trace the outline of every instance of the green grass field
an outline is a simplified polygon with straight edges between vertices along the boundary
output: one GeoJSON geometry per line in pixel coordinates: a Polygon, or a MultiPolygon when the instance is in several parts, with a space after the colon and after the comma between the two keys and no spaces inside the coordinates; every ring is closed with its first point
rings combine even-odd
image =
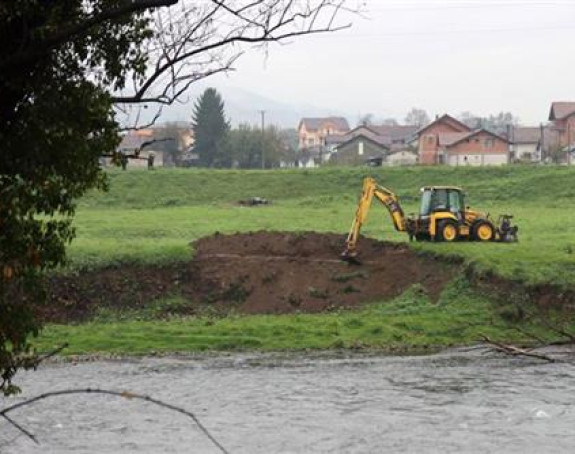
{"type": "MultiPolygon", "coordinates": [[[[419,187],[430,184],[450,184],[463,186],[467,193],[467,203],[473,208],[485,210],[493,214],[513,213],[520,228],[520,242],[516,244],[477,244],[464,242],[455,244],[414,244],[415,248],[442,254],[456,254],[484,269],[490,269],[506,277],[534,282],[551,282],[565,286],[575,282],[575,169],[551,167],[459,168],[405,168],[381,169],[347,168],[289,171],[216,171],[198,170],[114,171],[110,172],[111,188],[109,192],[90,194],[80,202],[76,221],[78,236],[68,251],[72,267],[96,267],[118,262],[138,262],[151,263],[189,259],[191,252],[189,242],[217,231],[225,233],[262,230],[303,231],[310,230],[346,233],[351,223],[364,176],[370,175],[399,195],[407,212],[418,211],[419,187]],[[254,196],[266,197],[273,202],[271,206],[251,208],[237,206],[236,201],[254,196]]],[[[375,238],[407,242],[407,236],[394,231],[387,212],[375,203],[362,233],[375,238]]]]}
{"type": "MultiPolygon", "coordinates": [[[[516,244],[477,244],[464,242],[452,244],[412,243],[413,247],[421,251],[461,256],[481,269],[490,270],[505,277],[529,283],[550,283],[572,287],[575,282],[575,170],[564,167],[530,167],[466,168],[397,168],[389,169],[343,168],[273,171],[220,171],[171,169],[110,171],[110,192],[90,194],[80,201],[76,221],[78,237],[69,249],[70,269],[99,267],[126,262],[155,263],[187,260],[192,256],[191,241],[218,231],[223,233],[264,230],[342,232],[342,238],[350,226],[364,177],[370,175],[399,195],[406,212],[418,211],[419,187],[432,184],[460,185],[466,190],[468,206],[495,214],[512,212],[520,229],[520,242],[516,244]],[[267,197],[273,205],[254,208],[239,207],[236,202],[253,196],[267,197]]],[[[526,336],[507,325],[500,316],[505,306],[469,287],[460,279],[445,290],[438,304],[433,304],[415,288],[393,302],[375,302],[359,311],[307,315],[263,316],[231,316],[221,319],[206,317],[159,320],[144,310],[128,314],[114,314],[81,326],[47,326],[37,343],[38,349],[47,349],[66,340],[72,344],[67,353],[111,352],[140,355],[149,352],[247,349],[274,350],[368,347],[390,350],[473,344],[482,333],[500,340],[523,342],[526,336]]],[[[407,242],[407,236],[394,231],[388,213],[375,204],[362,233],[380,239],[407,242]]],[[[540,337],[554,338],[554,334],[535,326],[527,327],[540,337]]]]}

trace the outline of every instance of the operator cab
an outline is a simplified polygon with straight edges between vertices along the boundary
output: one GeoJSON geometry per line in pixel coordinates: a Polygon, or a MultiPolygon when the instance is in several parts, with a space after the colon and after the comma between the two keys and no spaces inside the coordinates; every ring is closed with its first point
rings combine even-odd
{"type": "Polygon", "coordinates": [[[421,200],[420,217],[428,217],[432,214],[438,212],[450,212],[455,214],[460,220],[464,219],[465,204],[464,203],[464,194],[462,189],[457,187],[437,186],[430,186],[421,188],[422,195],[421,200]]]}

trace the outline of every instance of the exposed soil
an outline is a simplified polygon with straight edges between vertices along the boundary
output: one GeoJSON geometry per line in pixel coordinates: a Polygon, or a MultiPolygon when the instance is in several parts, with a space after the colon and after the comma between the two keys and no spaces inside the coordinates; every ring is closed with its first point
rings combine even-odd
{"type": "Polygon", "coordinates": [[[50,303],[40,310],[46,320],[58,322],[80,321],[92,318],[98,308],[128,309],[142,307],[161,298],[174,295],[183,296],[190,304],[178,306],[177,312],[190,314],[211,310],[225,313],[232,309],[242,313],[265,313],[318,312],[340,308],[355,307],[369,302],[390,299],[400,294],[412,285],[419,282],[434,300],[449,280],[456,274],[456,267],[438,258],[419,256],[404,245],[361,238],[358,247],[361,254],[362,265],[351,265],[338,259],[344,245],[344,236],[335,234],[258,232],[245,234],[224,235],[218,234],[197,241],[194,245],[196,253],[191,262],[166,266],[124,266],[94,271],[81,272],[76,275],[53,277],[49,281],[50,303]]]}

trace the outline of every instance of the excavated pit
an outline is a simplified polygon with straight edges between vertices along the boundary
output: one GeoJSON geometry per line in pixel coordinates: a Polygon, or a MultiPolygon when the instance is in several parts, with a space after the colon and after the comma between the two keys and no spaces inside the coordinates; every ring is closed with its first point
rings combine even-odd
{"type": "Polygon", "coordinates": [[[340,234],[256,232],[228,235],[216,234],[193,243],[195,254],[191,262],[162,266],[125,266],[82,272],[72,276],[52,277],[49,282],[50,303],[39,310],[46,321],[62,322],[81,321],[91,319],[99,308],[130,309],[144,307],[157,300],[172,296],[182,296],[188,303],[167,309],[172,313],[191,314],[203,313],[207,310],[223,313],[234,311],[250,314],[274,314],[298,312],[318,312],[359,306],[366,303],[391,299],[418,282],[435,300],[445,285],[456,273],[456,268],[445,261],[431,257],[417,255],[404,244],[388,243],[362,237],[358,243],[362,265],[351,265],[339,259],[346,239],[340,234]]]}

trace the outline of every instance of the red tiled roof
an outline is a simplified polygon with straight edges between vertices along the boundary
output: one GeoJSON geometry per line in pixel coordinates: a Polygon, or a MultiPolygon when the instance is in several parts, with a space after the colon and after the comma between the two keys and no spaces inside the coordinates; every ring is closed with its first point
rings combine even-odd
{"type": "Polygon", "coordinates": [[[472,136],[475,133],[474,132],[449,133],[442,133],[438,134],[438,141],[440,146],[450,146],[468,137],[472,136]]]}
{"type": "Polygon", "coordinates": [[[349,125],[346,119],[342,117],[324,117],[322,118],[302,118],[298,129],[301,128],[301,123],[305,124],[307,130],[314,131],[320,129],[322,125],[329,122],[334,124],[338,130],[349,131],[349,125]]]}
{"type": "Polygon", "coordinates": [[[417,134],[420,135],[426,130],[435,124],[443,121],[447,121],[451,123],[460,128],[462,132],[465,131],[471,131],[471,128],[455,118],[445,113],[444,115],[436,119],[427,125],[417,130],[417,134]]]}
{"type": "MultiPolygon", "coordinates": [[[[482,129],[477,129],[468,133],[464,133],[463,135],[447,144],[444,146],[448,147],[452,146],[464,140],[469,139],[474,136],[481,133],[485,133],[495,138],[499,139],[508,143],[509,141],[505,138],[498,135],[488,130],[481,128],[482,129]]],[[[439,134],[440,137],[445,134],[439,134]]]]}
{"type": "Polygon", "coordinates": [[[512,133],[512,142],[517,143],[538,143],[541,138],[541,127],[514,127],[512,133]]]}
{"type": "Polygon", "coordinates": [[[341,143],[338,147],[344,146],[353,141],[357,139],[365,139],[372,142],[376,145],[384,148],[390,150],[390,141],[389,137],[383,136],[376,136],[378,135],[360,133],[353,136],[348,136],[346,141],[341,143]]]}
{"type": "Polygon", "coordinates": [[[560,120],[565,118],[575,113],[575,102],[553,102],[550,109],[549,120],[553,121],[554,120],[560,120]]]}
{"type": "Polygon", "coordinates": [[[386,135],[394,139],[406,139],[412,136],[420,129],[416,126],[406,125],[372,125],[368,127],[373,131],[380,135],[386,135]]]}
{"type": "Polygon", "coordinates": [[[378,145],[387,149],[396,150],[405,148],[405,142],[414,135],[418,128],[414,126],[400,125],[361,125],[341,136],[332,135],[326,136],[326,145],[336,145],[347,144],[357,137],[363,137],[378,145]],[[401,143],[396,142],[401,141],[401,143]]]}
{"type": "Polygon", "coordinates": [[[337,144],[346,143],[352,140],[353,138],[361,136],[367,138],[376,143],[388,147],[392,142],[392,137],[389,135],[383,135],[378,133],[373,126],[366,126],[362,125],[355,128],[343,135],[328,135],[326,138],[326,144],[337,144]]]}

